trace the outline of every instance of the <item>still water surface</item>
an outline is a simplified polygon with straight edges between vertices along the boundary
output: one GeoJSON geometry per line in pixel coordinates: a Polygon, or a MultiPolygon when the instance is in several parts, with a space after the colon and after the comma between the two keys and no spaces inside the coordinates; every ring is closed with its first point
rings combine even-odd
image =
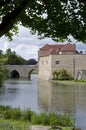
{"type": "Polygon", "coordinates": [[[6,80],[3,84],[3,86],[0,90],[0,104],[5,105],[9,105],[13,107],[19,107],[22,109],[29,107],[34,111],[38,113],[39,112],[66,112],[68,113],[76,119],[76,126],[82,128],[82,130],[86,130],[86,84],[68,84],[55,83],[47,81],[38,81],[37,79],[37,75],[32,75],[32,80],[30,81],[26,79],[20,79],[16,80],[14,79],[10,79],[6,80]]]}

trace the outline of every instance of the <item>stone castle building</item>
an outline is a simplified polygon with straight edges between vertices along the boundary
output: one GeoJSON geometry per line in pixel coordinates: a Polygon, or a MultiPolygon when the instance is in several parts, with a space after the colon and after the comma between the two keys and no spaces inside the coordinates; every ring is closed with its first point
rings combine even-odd
{"type": "Polygon", "coordinates": [[[78,53],[78,50],[77,52],[75,44],[71,44],[69,43],[67,44],[61,44],[49,45],[47,44],[41,48],[40,49],[38,53],[39,59],[39,79],[43,79],[47,80],[52,79],[52,72],[56,70],[58,71],[59,70],[64,68],[65,69],[70,73],[71,73],[74,78],[79,79],[86,79],[86,54],[82,54],[78,53]]]}

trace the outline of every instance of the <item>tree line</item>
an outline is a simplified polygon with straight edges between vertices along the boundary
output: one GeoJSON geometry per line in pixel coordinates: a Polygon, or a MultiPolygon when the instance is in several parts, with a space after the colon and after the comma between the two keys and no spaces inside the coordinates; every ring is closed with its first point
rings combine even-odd
{"type": "Polygon", "coordinates": [[[37,62],[34,58],[27,60],[20,56],[15,53],[17,52],[10,50],[12,49],[8,48],[5,53],[5,55],[1,49],[0,52],[0,64],[4,64],[7,65],[5,64],[16,65],[27,65],[25,64],[29,65],[33,65],[37,64],[37,62]]]}

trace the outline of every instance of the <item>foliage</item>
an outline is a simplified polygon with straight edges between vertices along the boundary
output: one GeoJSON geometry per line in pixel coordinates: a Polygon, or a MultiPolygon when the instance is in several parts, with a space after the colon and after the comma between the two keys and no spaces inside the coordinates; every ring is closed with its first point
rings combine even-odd
{"type": "Polygon", "coordinates": [[[6,51],[6,55],[5,53],[6,57],[8,57],[14,53],[12,51],[9,47],[6,51]]]}
{"type": "Polygon", "coordinates": [[[27,62],[27,65],[36,65],[38,63],[35,59],[31,58],[33,59],[29,59],[27,62]]]}
{"type": "Polygon", "coordinates": [[[21,57],[16,55],[17,54],[13,54],[9,56],[6,64],[15,65],[22,65],[26,63],[26,60],[21,57]]]}
{"type": "Polygon", "coordinates": [[[7,63],[8,58],[7,57],[5,58],[1,58],[0,61],[0,65],[3,65],[7,63]]]}
{"type": "Polygon", "coordinates": [[[0,88],[3,81],[6,77],[7,69],[2,65],[0,65],[0,88]]]}
{"type": "Polygon", "coordinates": [[[69,80],[73,79],[72,75],[65,70],[66,69],[62,69],[58,71],[53,71],[52,76],[53,74],[53,79],[56,80],[69,80]]]}
{"type": "Polygon", "coordinates": [[[0,106],[0,119],[8,119],[15,120],[20,121],[18,120],[25,121],[29,121],[29,123],[34,124],[48,125],[53,126],[53,125],[56,126],[70,126],[68,127],[74,126],[75,122],[74,119],[73,119],[67,114],[47,113],[41,113],[37,114],[29,109],[23,110],[22,111],[18,108],[12,108],[8,106],[0,106]]]}
{"type": "Polygon", "coordinates": [[[18,65],[22,65],[26,64],[26,60],[23,58],[17,55],[15,51],[13,51],[9,48],[7,49],[5,54],[1,53],[4,51],[0,50],[0,87],[1,87],[3,80],[7,78],[7,70],[5,66],[3,66],[7,64],[16,65],[14,64],[18,65]]]}
{"type": "Polygon", "coordinates": [[[31,122],[31,118],[34,113],[33,110],[32,112],[30,108],[28,108],[22,111],[21,112],[21,120],[26,121],[24,120],[31,122]]]}
{"type": "Polygon", "coordinates": [[[29,127],[28,122],[21,121],[11,120],[0,119],[0,130],[28,130],[28,125],[29,127]]]}
{"type": "Polygon", "coordinates": [[[59,79],[58,78],[58,72],[57,71],[53,71],[52,73],[54,81],[55,80],[59,79]]]}
{"type": "Polygon", "coordinates": [[[68,35],[72,35],[76,40],[86,42],[86,1],[84,0],[47,0],[49,1],[43,0],[4,0],[6,1],[1,0],[0,3],[0,36],[3,36],[4,34],[10,38],[11,39],[13,35],[17,34],[18,32],[18,26],[16,26],[20,23],[24,26],[31,29],[31,32],[34,33],[37,31],[38,31],[38,35],[41,35],[41,38],[48,37],[50,37],[55,40],[61,40],[68,39],[68,35]]]}
{"type": "Polygon", "coordinates": [[[9,48],[7,49],[5,54],[1,53],[4,51],[1,50],[1,52],[0,64],[3,65],[8,64],[13,65],[17,64],[15,65],[22,65],[26,64],[26,60],[20,56],[17,55],[15,51],[13,51],[9,48]]]}

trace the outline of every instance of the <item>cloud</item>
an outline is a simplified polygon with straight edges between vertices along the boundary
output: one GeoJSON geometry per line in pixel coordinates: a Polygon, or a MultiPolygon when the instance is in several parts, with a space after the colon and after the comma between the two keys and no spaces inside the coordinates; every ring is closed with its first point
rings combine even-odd
{"type": "MultiPolygon", "coordinates": [[[[30,30],[24,27],[20,26],[19,27],[19,31],[18,35],[13,37],[13,41],[9,42],[7,38],[4,36],[0,38],[0,50],[1,48],[4,52],[9,48],[13,51],[14,51],[19,55],[28,60],[28,59],[33,58],[37,59],[38,57],[38,52],[39,48],[40,48],[46,44],[57,44],[56,42],[49,38],[47,38],[40,40],[38,36],[36,35],[38,34],[32,35],[31,36],[30,30]]],[[[76,42],[72,37],[72,43],[75,43],[77,48],[78,49],[86,50],[86,44],[84,44],[80,42],[77,42],[76,44],[76,42]]]]}
{"type": "Polygon", "coordinates": [[[39,48],[46,44],[46,43],[50,44],[51,43],[55,43],[54,41],[49,38],[44,38],[46,39],[40,40],[37,35],[38,34],[34,35],[31,35],[30,31],[28,31],[30,30],[21,26],[19,26],[19,33],[18,35],[13,37],[13,41],[9,42],[7,38],[4,36],[0,38],[0,49],[1,49],[5,52],[9,47],[12,51],[16,51],[16,53],[26,59],[34,58],[37,59],[38,57],[38,52],[39,48]]]}

